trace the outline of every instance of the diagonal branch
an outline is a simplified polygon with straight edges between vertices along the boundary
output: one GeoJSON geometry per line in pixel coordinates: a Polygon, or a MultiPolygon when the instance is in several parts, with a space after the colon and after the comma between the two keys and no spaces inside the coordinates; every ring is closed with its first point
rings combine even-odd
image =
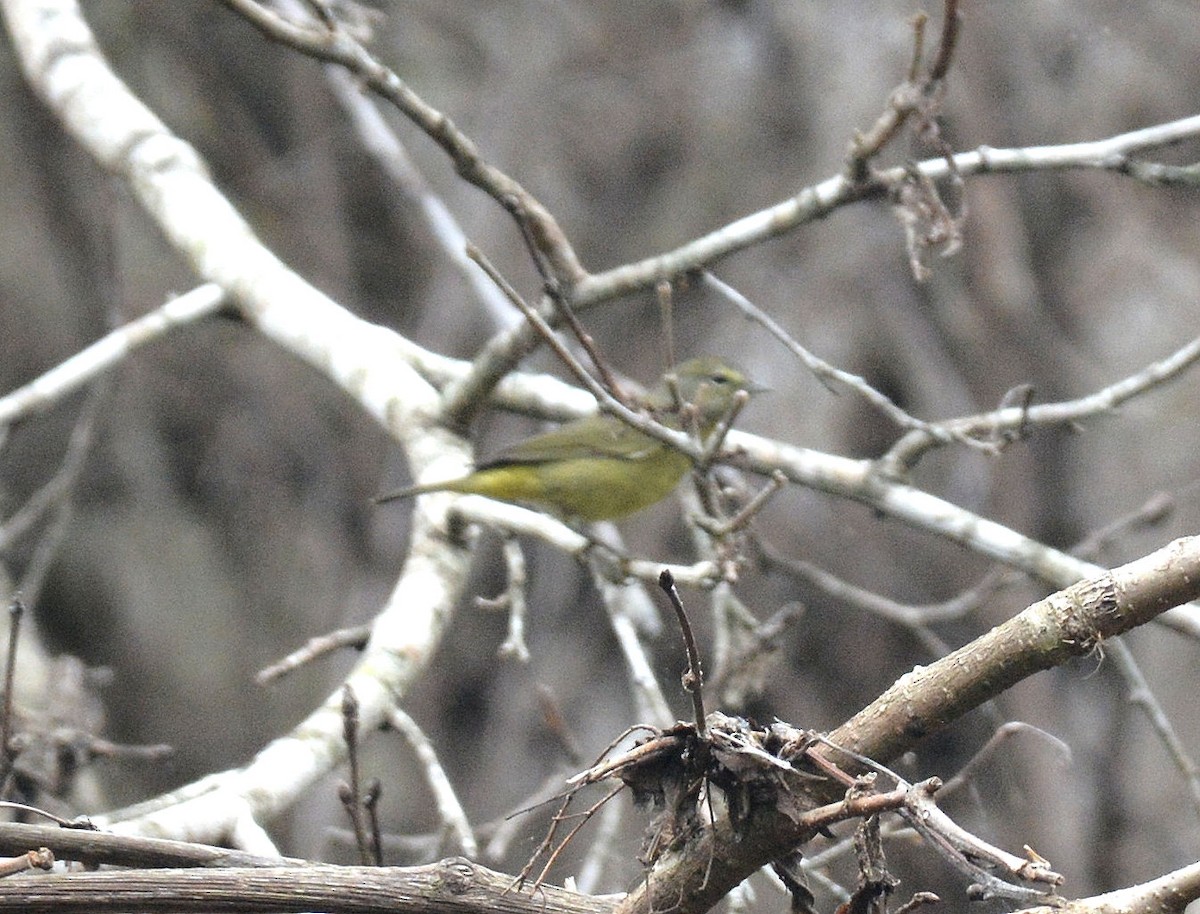
{"type": "Polygon", "coordinates": [[[393,71],[382,64],[345,29],[308,26],[295,23],[253,0],[220,0],[229,8],[245,18],[270,39],[281,42],[313,58],[345,67],[369,88],[390,102],[429,136],[446,152],[460,176],[492,197],[526,228],[537,252],[551,265],[556,281],[570,285],[586,274],[565,235],[554,218],[539,201],[513,178],[483,159],[476,145],[443,113],[426,102],[393,71]]]}
{"type": "MultiPolygon", "coordinates": [[[[1170,607],[1200,597],[1200,536],[1181,539],[1148,556],[1054,594],[948,656],[904,676],[875,701],[829,735],[829,741],[853,753],[886,763],[979,705],[994,698],[1020,680],[1096,649],[1104,641],[1145,623],[1170,607]]],[[[736,824],[725,816],[680,850],[666,854],[651,876],[618,907],[619,914],[640,914],[672,908],[682,914],[698,914],[709,909],[734,886],[762,866],[798,847],[813,835],[794,814],[762,803],[736,824]]],[[[809,796],[814,804],[836,800],[843,786],[831,780],[815,788],[812,781],[797,777],[789,793],[809,796]]],[[[784,741],[806,748],[811,741],[805,732],[797,730],[784,741]]],[[[809,752],[829,756],[837,750],[812,748],[809,752]]]]}
{"type": "MultiPolygon", "coordinates": [[[[902,183],[907,174],[904,165],[875,172],[875,183],[855,184],[841,174],[804,188],[790,198],[739,219],[669,251],[585,277],[575,288],[571,302],[579,309],[622,295],[653,288],[657,282],[711,265],[732,254],[825,217],[839,207],[863,200],[883,198],[887,188],[902,183]]],[[[1095,141],[1034,147],[999,149],[987,147],[922,161],[914,166],[918,174],[935,182],[955,174],[964,178],[977,175],[1072,169],[1104,170],[1127,176],[1137,174],[1135,155],[1200,137],[1200,114],[1095,141]]]]}

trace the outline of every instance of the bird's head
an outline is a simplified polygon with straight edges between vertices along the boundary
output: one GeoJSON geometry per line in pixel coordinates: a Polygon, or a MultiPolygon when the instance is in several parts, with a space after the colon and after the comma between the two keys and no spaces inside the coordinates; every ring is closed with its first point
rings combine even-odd
{"type": "Polygon", "coordinates": [[[681,404],[688,405],[695,411],[696,423],[706,436],[720,420],[731,412],[738,394],[743,390],[749,395],[766,389],[747,378],[744,372],[713,356],[702,356],[680,363],[666,373],[647,398],[648,406],[657,411],[672,411],[681,404]]]}

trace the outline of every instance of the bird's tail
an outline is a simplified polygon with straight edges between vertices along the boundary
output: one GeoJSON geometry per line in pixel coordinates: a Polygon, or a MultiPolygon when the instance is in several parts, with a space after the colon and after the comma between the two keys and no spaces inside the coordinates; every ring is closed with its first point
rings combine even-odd
{"type": "Polygon", "coordinates": [[[451,490],[454,480],[445,482],[421,484],[405,487],[376,496],[371,500],[375,504],[381,504],[397,500],[405,499],[432,492],[451,490]]]}

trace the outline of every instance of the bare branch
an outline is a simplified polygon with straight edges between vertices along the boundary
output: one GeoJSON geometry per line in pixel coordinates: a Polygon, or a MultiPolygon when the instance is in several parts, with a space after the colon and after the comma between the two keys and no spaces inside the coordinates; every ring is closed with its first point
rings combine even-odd
{"type": "Polygon", "coordinates": [[[688,665],[683,677],[683,688],[691,697],[693,708],[693,721],[698,736],[702,739],[706,737],[706,717],[703,698],[703,675],[699,653],[691,625],[672,576],[669,570],[665,569],[660,573],[658,584],[660,588],[667,596],[676,616],[684,641],[688,665]]]}
{"type": "Polygon", "coordinates": [[[323,656],[348,647],[360,650],[365,647],[370,635],[370,625],[360,625],[342,628],[310,639],[305,645],[289,654],[284,658],[261,670],[255,677],[257,684],[264,685],[300,668],[323,656]]]}
{"type": "Polygon", "coordinates": [[[1021,914],[1127,914],[1131,912],[1144,912],[1148,914],[1182,914],[1186,907],[1200,897],[1200,862],[1181,868],[1151,881],[1100,895],[1066,902],[1061,905],[1031,907],[1022,910],[1021,914]]]}
{"type": "Polygon", "coordinates": [[[996,437],[1024,431],[1031,428],[1061,425],[1111,413],[1124,404],[1177,378],[1193,366],[1200,358],[1200,338],[1196,338],[1162,360],[1150,364],[1132,375],[1078,399],[1056,403],[1010,406],[982,414],[930,424],[901,438],[881,461],[910,468],[930,449],[948,441],[985,436],[996,437]]]}
{"type": "Polygon", "coordinates": [[[1120,641],[1105,643],[1105,654],[1114,663],[1129,689],[1128,701],[1143,713],[1158,739],[1166,749],[1168,757],[1180,772],[1186,785],[1196,812],[1200,815],[1200,767],[1175,728],[1151,688],[1129,648],[1120,641]]]}
{"type": "Polygon", "coordinates": [[[220,287],[212,283],[207,283],[181,296],[172,299],[159,308],[118,328],[30,383],[0,398],[0,426],[42,413],[82,386],[118,364],[138,348],[163,336],[175,328],[197,321],[217,313],[227,300],[220,287]]]}
{"type": "Polygon", "coordinates": [[[542,914],[549,908],[561,914],[609,914],[613,902],[543,884],[536,893],[512,892],[512,879],[457,857],[437,864],[414,868],[333,866],[126,871],[50,874],[34,879],[0,880],[0,911],[49,912],[96,911],[130,911],[160,913],[194,911],[281,911],[314,910],[333,912],[440,912],[444,914],[542,914]]]}
{"type": "MultiPolygon", "coordinates": [[[[856,186],[841,174],[800,190],[795,196],[747,216],[662,254],[587,276],[574,289],[572,301],[580,309],[614,297],[653,287],[658,281],[708,267],[731,254],[821,219],[845,204],[883,197],[886,187],[895,186],[905,178],[903,166],[881,170],[873,176],[878,183],[856,186]]],[[[1129,175],[1133,155],[1163,148],[1200,135],[1200,114],[1095,141],[1057,145],[1003,149],[984,147],[954,155],[949,161],[941,156],[916,163],[917,171],[928,180],[939,180],[957,173],[963,177],[991,174],[1070,169],[1104,170],[1129,175]]]]}
{"type": "Polygon", "coordinates": [[[439,816],[454,838],[459,850],[463,855],[473,858],[478,854],[477,842],[466,813],[429,739],[410,716],[399,708],[393,708],[388,717],[389,724],[403,735],[418,758],[427,781],[434,796],[439,816]]]}
{"type": "Polygon", "coordinates": [[[266,36],[313,58],[344,67],[366,86],[393,104],[447,153],[459,175],[491,196],[522,224],[540,254],[552,265],[555,277],[566,286],[584,276],[584,270],[553,216],[519,183],[484,160],[473,142],[455,126],[447,116],[427,103],[391,70],[382,64],[356,39],[344,29],[314,28],[292,22],[253,0],[221,0],[230,8],[244,17],[266,36]]]}
{"type": "Polygon", "coordinates": [[[879,760],[892,759],[912,745],[918,735],[930,734],[968,709],[982,704],[1033,673],[1056,666],[1070,657],[1083,656],[1115,636],[1147,622],[1168,608],[1195,599],[1200,592],[1200,536],[1180,539],[1150,555],[1053,594],[946,657],[904,676],[877,700],[829,735],[833,743],[879,760]]]}
{"type": "Polygon", "coordinates": [[[525,641],[525,620],[527,613],[526,585],[527,579],[525,558],[520,544],[513,536],[504,537],[503,549],[507,578],[505,589],[499,600],[508,613],[508,630],[504,641],[498,650],[500,656],[511,657],[522,663],[528,663],[530,659],[529,649],[525,641]]]}
{"type": "MultiPolygon", "coordinates": [[[[905,675],[873,703],[830,734],[829,741],[854,755],[886,762],[1025,677],[1091,651],[1103,641],[1146,622],[1166,609],[1200,595],[1200,537],[1183,538],[1148,556],[1052,595],[943,659],[905,675]]],[[[688,852],[661,861],[652,879],[629,895],[617,910],[625,914],[659,910],[670,897],[684,914],[706,910],[729,889],[764,864],[806,840],[809,833],[798,827],[795,811],[761,808],[749,811],[749,820],[722,819],[689,845],[688,852]]],[[[807,749],[808,759],[833,750],[809,749],[811,734],[794,730],[789,736],[778,723],[771,735],[798,750],[780,749],[777,755],[788,759],[807,749]]],[[[838,781],[830,781],[824,790],[808,788],[814,795],[835,793],[838,781]]]]}

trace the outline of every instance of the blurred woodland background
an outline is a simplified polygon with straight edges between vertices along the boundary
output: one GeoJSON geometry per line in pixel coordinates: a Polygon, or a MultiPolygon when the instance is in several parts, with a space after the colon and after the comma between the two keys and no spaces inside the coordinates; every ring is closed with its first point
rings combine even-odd
{"type": "MultiPolygon", "coordinates": [[[[0,560],[50,647],[112,671],[102,694],[110,739],[175,746],[171,762],[102,764],[105,805],[125,803],[243,761],[335,687],[354,657],[329,657],[264,689],[253,673],[320,632],[368,620],[391,588],[404,555],[411,505],[371,506],[371,496],[410,477],[389,437],[321,375],[233,319],[219,318],[189,326],[140,351],[95,389],[10,430],[0,455],[0,524],[58,470],[82,415],[92,415],[91,439],[65,509],[5,545],[0,560]]],[[[912,57],[912,2],[402,0],[371,5],[372,50],[553,211],[590,271],[664,251],[839,172],[854,132],[871,126],[912,57]]],[[[1195,188],[1153,187],[1100,170],[969,178],[962,249],[914,280],[901,227],[885,202],[858,204],[720,262],[714,270],[823,359],[863,377],[918,417],[935,420],[992,409],[1017,385],[1031,385],[1035,403],[1078,397],[1140,370],[1196,336],[1200,279],[1200,201],[1195,188]]],[[[117,73],[205,159],[217,184],[282,260],[350,310],[445,355],[469,359],[508,316],[487,311],[431,238],[413,199],[363,149],[320,64],[270,42],[219,4],[100,0],[83,10],[117,73]]],[[[900,767],[909,777],[952,776],[1006,719],[1026,721],[1067,744],[1022,732],[991,755],[947,810],[1004,848],[1034,847],[1083,895],[1148,878],[1197,858],[1200,828],[1185,784],[1101,654],[1030,680],[922,747],[900,767]]],[[[539,688],[554,696],[587,762],[636,718],[620,653],[590,581],[571,558],[529,542],[529,664],[497,657],[506,619],[473,603],[505,586],[498,539],[486,536],[463,609],[406,709],[433,740],[473,822],[490,822],[519,807],[548,776],[580,769],[542,719],[539,688]]],[[[0,388],[13,389],[197,281],[121,186],[70,140],[25,84],[8,41],[0,41],[0,388]]],[[[968,1],[942,110],[942,131],[953,150],[1087,141],[1193,114],[1200,94],[1200,11],[1190,2],[968,1]]],[[[1200,378],[1194,372],[1080,428],[1042,429],[993,458],[961,447],[942,448],[919,464],[913,483],[1045,543],[1067,551],[1115,525],[1089,556],[1113,566],[1198,528],[1200,378]],[[1123,524],[1155,498],[1164,511],[1123,524]]],[[[735,590],[760,620],[793,603],[804,605],[759,693],[729,711],[826,730],[934,653],[928,640],[779,566],[749,562],[735,590]]],[[[769,548],[906,605],[945,602],[983,580],[993,562],[848,502],[787,486],[753,525],[769,548]]],[[[720,353],[772,388],[742,413],[739,428],[852,458],[879,457],[898,430],[855,394],[829,392],[758,325],[700,286],[677,289],[675,332],[679,354],[720,353]]],[[[531,298],[541,285],[509,216],[454,175],[441,150],[382,105],[425,179],[480,248],[531,298]]],[[[1152,625],[1127,637],[1186,748],[1200,750],[1196,643],[1152,625]]],[[[616,369],[645,382],[662,372],[660,314],[653,294],[637,294],[586,314],[587,326],[616,369]]],[[[375,741],[364,765],[383,780],[385,824],[406,835],[438,827],[408,749],[399,738],[375,741]]],[[[343,822],[331,782],[271,829],[285,853],[342,860],[353,852],[326,831],[343,822]]],[[[631,551],[657,560],[692,561],[691,541],[674,498],[621,524],[631,551]]],[[[967,614],[932,627],[954,648],[1044,595],[1045,587],[1017,576],[967,614]]],[[[473,428],[481,456],[537,429],[530,420],[490,411],[473,428]]],[[[897,847],[910,891],[958,884],[927,852],[897,847]]],[[[681,716],[679,639],[671,627],[654,644],[659,676],[681,716]]],[[[614,846],[612,891],[636,882],[637,813],[626,813],[627,840],[614,846]]],[[[543,833],[545,814],[531,815],[498,867],[514,871],[543,833]]],[[[883,158],[894,163],[937,155],[906,135],[883,158]]],[[[706,594],[684,592],[707,647],[706,594]]],[[[1178,164],[1200,159],[1195,141],[1162,156],[1178,164]]],[[[522,366],[565,374],[544,349],[522,366]]]]}

